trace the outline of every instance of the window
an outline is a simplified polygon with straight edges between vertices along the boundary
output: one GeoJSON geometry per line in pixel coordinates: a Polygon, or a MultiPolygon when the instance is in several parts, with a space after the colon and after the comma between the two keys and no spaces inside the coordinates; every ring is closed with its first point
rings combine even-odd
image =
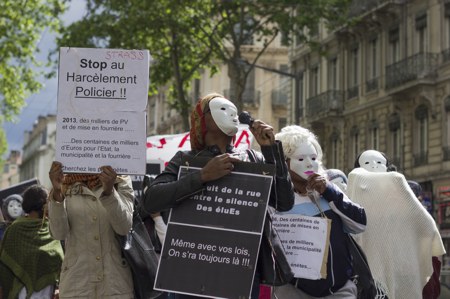
{"type": "Polygon", "coordinates": [[[444,100],[445,114],[445,130],[444,149],[443,147],[444,155],[444,160],[450,160],[450,96],[449,96],[444,100]]]}
{"type": "Polygon", "coordinates": [[[242,22],[244,23],[239,23],[235,24],[234,29],[234,31],[236,35],[239,39],[241,43],[241,45],[253,45],[254,43],[253,32],[252,32],[255,21],[250,16],[246,16],[244,21],[242,22]]]}
{"type": "MultiPolygon", "coordinates": [[[[280,88],[288,87],[290,81],[290,77],[289,77],[285,75],[281,75],[280,73],[280,88]]],[[[279,70],[284,73],[289,73],[289,66],[286,64],[282,64],[279,66],[279,70]]]]}
{"type": "Polygon", "coordinates": [[[377,38],[373,38],[373,39],[369,41],[367,55],[367,62],[368,60],[367,67],[367,76],[368,80],[376,78],[378,75],[378,40],[377,38]]]}
{"type": "Polygon", "coordinates": [[[278,131],[279,131],[287,125],[287,119],[283,117],[282,117],[278,119],[278,131]]]}
{"type": "Polygon", "coordinates": [[[420,105],[415,112],[415,116],[417,121],[416,142],[416,155],[415,153],[414,158],[415,165],[421,165],[427,162],[428,138],[428,109],[426,105],[420,105]]]}
{"type": "Polygon", "coordinates": [[[289,32],[285,30],[281,30],[281,43],[280,41],[281,46],[289,46],[289,32]]]}
{"type": "Polygon", "coordinates": [[[427,36],[426,37],[427,21],[427,13],[423,13],[415,17],[416,18],[415,23],[417,40],[416,45],[416,52],[419,53],[423,53],[427,52],[427,44],[426,40],[427,36]]]}
{"type": "Polygon", "coordinates": [[[370,131],[371,144],[372,148],[378,150],[379,148],[379,131],[378,124],[375,122],[373,122],[371,126],[370,131]]]}
{"type": "Polygon", "coordinates": [[[317,66],[315,66],[310,69],[310,87],[309,96],[312,97],[318,95],[319,91],[319,67],[317,66]]]}
{"type": "MultiPolygon", "coordinates": [[[[256,92],[255,87],[255,69],[253,68],[248,74],[244,91],[242,95],[242,101],[244,104],[248,104],[253,105],[258,104],[259,98],[258,92],[256,92]]],[[[230,98],[236,98],[236,91],[231,89],[230,90],[230,94],[226,95],[230,98]]]]}
{"type": "Polygon", "coordinates": [[[359,81],[358,82],[359,77],[358,72],[358,51],[359,51],[358,47],[354,47],[350,52],[349,63],[349,87],[354,87],[358,85],[359,81]]]}
{"type": "MultiPolygon", "coordinates": [[[[359,131],[358,127],[354,126],[352,128],[350,132],[351,142],[351,153],[353,156],[353,161],[355,161],[358,156],[360,152],[359,143],[359,131]]],[[[353,163],[349,166],[353,168],[353,163]]]]}
{"type": "Polygon", "coordinates": [[[419,118],[419,133],[418,131],[419,137],[419,152],[422,153],[426,152],[427,150],[427,133],[428,123],[426,115],[423,115],[425,116],[419,118]]]}
{"type": "Polygon", "coordinates": [[[392,163],[400,167],[401,163],[402,152],[401,149],[402,145],[401,144],[401,120],[399,114],[395,112],[395,113],[391,114],[388,119],[388,124],[390,135],[390,146],[389,148],[390,156],[392,159],[392,163]]]}
{"type": "Polygon", "coordinates": [[[47,140],[48,132],[47,127],[45,127],[42,132],[41,134],[41,138],[40,145],[45,145],[47,144],[47,140]]]}
{"type": "Polygon", "coordinates": [[[388,54],[389,62],[392,64],[398,61],[399,61],[400,57],[399,35],[399,28],[397,27],[395,28],[390,30],[389,33],[389,56],[388,54]]]}
{"type": "Polygon", "coordinates": [[[450,49],[450,3],[445,3],[444,15],[445,19],[445,26],[444,30],[445,34],[445,42],[447,49],[450,49]]]}
{"type": "Polygon", "coordinates": [[[350,50],[348,54],[348,78],[347,95],[347,99],[350,99],[358,97],[359,93],[359,62],[358,64],[359,56],[359,49],[357,45],[350,49],[350,50]]]}
{"type": "Polygon", "coordinates": [[[331,59],[328,62],[328,89],[331,90],[337,90],[338,88],[338,72],[337,59],[336,57],[331,59]]]}
{"type": "Polygon", "coordinates": [[[298,119],[294,120],[299,123],[301,118],[303,117],[303,110],[304,106],[303,102],[304,96],[304,84],[303,71],[297,73],[297,80],[295,88],[295,92],[296,106],[297,112],[294,116],[298,119]]]}
{"type": "Polygon", "coordinates": [[[330,148],[331,154],[331,159],[329,163],[329,164],[332,167],[340,169],[339,162],[339,133],[336,131],[335,131],[331,134],[330,138],[331,150],[330,148]]]}

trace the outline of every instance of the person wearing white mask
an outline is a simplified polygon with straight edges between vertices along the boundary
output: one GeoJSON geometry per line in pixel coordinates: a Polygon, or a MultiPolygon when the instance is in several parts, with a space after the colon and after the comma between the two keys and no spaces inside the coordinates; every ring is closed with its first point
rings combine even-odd
{"type": "Polygon", "coordinates": [[[16,219],[24,214],[22,207],[22,205],[23,199],[21,195],[17,194],[12,194],[5,198],[2,205],[2,212],[5,219],[7,225],[8,225],[16,219]]]}
{"type": "Polygon", "coordinates": [[[323,152],[315,135],[307,129],[296,125],[292,125],[283,128],[281,132],[276,134],[276,138],[282,142],[290,173],[295,189],[295,203],[292,210],[278,214],[298,214],[313,217],[325,217],[331,220],[331,232],[329,238],[329,248],[326,260],[326,277],[317,279],[301,277],[296,274],[296,278],[290,283],[295,287],[283,286],[275,289],[276,298],[284,299],[304,298],[308,299],[317,298],[357,298],[357,287],[353,280],[353,269],[347,241],[349,233],[359,234],[365,230],[366,218],[364,208],[354,203],[337,187],[327,179],[327,175],[322,163],[323,152]]]}
{"type": "Polygon", "coordinates": [[[388,159],[385,154],[376,150],[366,150],[359,155],[355,161],[354,168],[360,167],[365,169],[371,172],[385,172],[396,171],[396,166],[391,163],[388,159]]]}
{"type": "Polygon", "coordinates": [[[376,298],[385,298],[384,294],[390,299],[418,298],[434,299],[438,296],[422,296],[423,289],[433,272],[432,257],[442,256],[445,251],[439,231],[432,217],[416,198],[404,175],[396,171],[392,171],[392,167],[384,154],[375,150],[366,150],[355,161],[355,168],[349,174],[347,193],[356,202],[366,209],[368,225],[365,232],[354,237],[365,253],[380,295],[376,298]]]}
{"type": "MultiPolygon", "coordinates": [[[[231,173],[234,168],[234,163],[242,161],[252,161],[246,152],[233,147],[233,140],[238,130],[239,120],[236,106],[222,95],[217,93],[213,93],[205,96],[198,101],[191,114],[191,124],[190,135],[191,151],[179,151],[172,158],[162,173],[158,175],[145,192],[144,196],[143,207],[147,213],[153,213],[175,207],[184,200],[188,200],[190,196],[205,189],[205,183],[219,179],[231,173]],[[184,157],[198,157],[209,158],[208,162],[197,172],[189,173],[180,178],[177,176],[184,157]]],[[[281,142],[275,140],[273,128],[260,120],[254,120],[250,125],[250,130],[261,148],[261,152],[254,151],[257,163],[267,163],[276,165],[276,173],[273,186],[269,200],[269,205],[281,211],[285,211],[291,209],[294,202],[294,195],[291,181],[284,156],[281,142]]],[[[257,299],[259,291],[258,269],[253,283],[251,298],[257,299]]],[[[170,296],[175,299],[184,298],[202,298],[198,297],[177,293],[170,296]]],[[[227,280],[222,282],[227,285],[227,280]]]]}

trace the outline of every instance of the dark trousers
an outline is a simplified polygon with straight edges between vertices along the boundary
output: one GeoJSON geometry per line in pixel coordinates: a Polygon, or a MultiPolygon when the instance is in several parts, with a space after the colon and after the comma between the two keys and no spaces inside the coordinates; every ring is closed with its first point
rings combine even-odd
{"type": "MultiPolygon", "coordinates": [[[[260,287],[259,278],[259,274],[257,271],[255,274],[253,285],[251,292],[251,299],[258,299],[259,297],[260,287]]],[[[189,295],[173,293],[171,293],[168,295],[168,299],[204,299],[204,297],[193,296],[189,295]]]]}

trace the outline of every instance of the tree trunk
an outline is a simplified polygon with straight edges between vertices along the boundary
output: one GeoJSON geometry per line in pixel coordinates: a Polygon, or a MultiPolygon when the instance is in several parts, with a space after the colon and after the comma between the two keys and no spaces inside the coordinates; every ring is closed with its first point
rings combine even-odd
{"type": "Polygon", "coordinates": [[[230,79],[230,90],[229,99],[235,104],[237,108],[239,113],[243,111],[243,95],[245,90],[247,75],[245,71],[245,66],[238,64],[231,60],[228,64],[228,75],[230,79]]]}

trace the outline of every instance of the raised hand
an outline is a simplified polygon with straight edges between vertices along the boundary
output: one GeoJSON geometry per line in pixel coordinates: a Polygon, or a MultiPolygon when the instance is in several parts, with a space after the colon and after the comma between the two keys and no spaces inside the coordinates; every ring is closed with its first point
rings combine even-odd
{"type": "Polygon", "coordinates": [[[53,161],[49,172],[49,177],[52,184],[53,189],[60,190],[61,190],[61,186],[64,178],[64,175],[62,169],[62,163],[55,161],[53,161]]]}
{"type": "Polygon", "coordinates": [[[275,138],[273,130],[273,127],[259,120],[255,120],[250,128],[250,130],[254,136],[256,140],[260,146],[265,145],[271,145],[275,143],[275,138]]]}
{"type": "Polygon", "coordinates": [[[321,194],[326,191],[326,185],[327,181],[325,177],[319,174],[315,173],[308,177],[306,188],[308,190],[314,190],[321,194]]]}
{"type": "Polygon", "coordinates": [[[230,173],[234,168],[234,162],[241,162],[237,157],[234,157],[228,154],[223,154],[215,157],[210,160],[201,170],[201,178],[202,182],[214,181],[230,173]]]}
{"type": "Polygon", "coordinates": [[[106,195],[110,195],[113,191],[114,186],[117,176],[117,174],[114,169],[110,166],[104,166],[100,167],[101,172],[99,176],[99,180],[101,181],[103,189],[103,194],[106,195]]]}
{"type": "Polygon", "coordinates": [[[64,175],[62,170],[63,164],[57,161],[53,161],[49,172],[49,176],[53,189],[53,197],[56,201],[60,202],[64,200],[64,198],[62,192],[62,184],[64,179],[64,175]]]}

